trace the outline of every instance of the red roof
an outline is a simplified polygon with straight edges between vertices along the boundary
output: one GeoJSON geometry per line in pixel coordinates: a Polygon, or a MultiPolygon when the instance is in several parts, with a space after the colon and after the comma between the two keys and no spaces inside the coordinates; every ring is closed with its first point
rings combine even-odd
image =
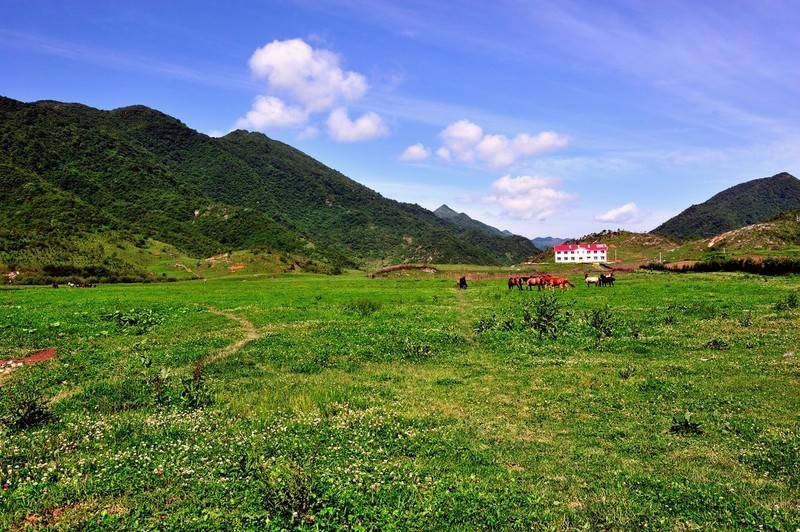
{"type": "Polygon", "coordinates": [[[558,245],[554,246],[554,251],[559,252],[567,251],[571,251],[581,249],[591,251],[606,251],[608,247],[606,244],[572,244],[568,245],[558,245]]]}

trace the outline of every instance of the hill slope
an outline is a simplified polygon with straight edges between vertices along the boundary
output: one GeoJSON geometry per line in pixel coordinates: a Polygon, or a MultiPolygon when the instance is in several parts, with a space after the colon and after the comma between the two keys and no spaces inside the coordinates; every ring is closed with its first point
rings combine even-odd
{"type": "Polygon", "coordinates": [[[235,131],[219,139],[200,134],[174,118],[140,105],[105,112],[78,104],[45,101],[28,104],[0,97],[0,222],[0,262],[42,267],[41,247],[52,248],[60,263],[73,261],[76,240],[94,237],[140,243],[149,238],[167,243],[192,256],[203,257],[239,249],[269,249],[333,265],[351,266],[372,262],[432,261],[491,264],[520,259],[536,250],[502,234],[478,238],[458,234],[452,227],[424,208],[387,199],[295,149],[258,133],[235,131]]]}
{"type": "Polygon", "coordinates": [[[773,176],[749,181],[732,187],[717,194],[705,202],[690,207],[654,229],[652,233],[664,235],[683,240],[695,238],[708,238],[719,234],[763,221],[782,212],[800,209],[800,180],[785,172],[773,176]]]}
{"type": "Polygon", "coordinates": [[[476,220],[464,213],[458,213],[446,205],[443,205],[432,212],[438,217],[449,222],[456,231],[461,232],[465,232],[472,229],[476,229],[491,235],[496,235],[501,236],[506,234],[503,231],[476,220]]]}
{"type": "Polygon", "coordinates": [[[758,224],[751,225],[720,234],[708,240],[707,247],[711,250],[723,250],[727,253],[732,254],[745,253],[751,255],[797,255],[800,250],[800,211],[787,211],[758,224]]]}

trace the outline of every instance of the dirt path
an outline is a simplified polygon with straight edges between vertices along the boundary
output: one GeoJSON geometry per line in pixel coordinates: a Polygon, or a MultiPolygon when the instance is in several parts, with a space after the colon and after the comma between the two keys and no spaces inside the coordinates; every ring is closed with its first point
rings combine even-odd
{"type": "Polygon", "coordinates": [[[213,362],[226,358],[235,354],[246,344],[256,339],[260,336],[254,325],[246,319],[240,316],[208,306],[207,309],[212,313],[236,321],[246,333],[244,337],[240,339],[216,353],[210,355],[201,360],[205,364],[213,362]]]}
{"type": "Polygon", "coordinates": [[[34,353],[20,359],[0,360],[0,376],[10,374],[15,369],[25,364],[32,364],[55,358],[56,356],[56,349],[51,347],[34,353]]]}
{"type": "Polygon", "coordinates": [[[199,275],[190,268],[183,264],[179,263],[174,263],[174,267],[178,268],[182,268],[189,273],[190,273],[199,279],[203,279],[205,278],[199,275]]]}

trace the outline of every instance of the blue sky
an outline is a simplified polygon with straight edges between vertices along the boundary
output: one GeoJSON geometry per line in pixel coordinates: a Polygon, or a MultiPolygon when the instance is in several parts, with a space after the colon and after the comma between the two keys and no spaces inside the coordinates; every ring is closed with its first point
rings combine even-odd
{"type": "Polygon", "coordinates": [[[0,28],[0,95],[28,102],[45,99],[83,103],[103,110],[141,103],[174,116],[200,132],[218,136],[237,128],[257,130],[293,146],[390,198],[434,209],[444,203],[479,220],[522,235],[574,237],[605,229],[648,231],[684,209],[738,183],[786,171],[800,177],[800,2],[795,0],[659,1],[470,1],[448,2],[373,0],[176,1],[80,1],[4,0],[0,28]]]}

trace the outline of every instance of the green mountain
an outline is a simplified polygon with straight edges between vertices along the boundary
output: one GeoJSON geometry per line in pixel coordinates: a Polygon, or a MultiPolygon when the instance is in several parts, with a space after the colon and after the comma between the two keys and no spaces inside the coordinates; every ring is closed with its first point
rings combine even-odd
{"type": "Polygon", "coordinates": [[[547,236],[549,237],[537,237],[532,239],[533,244],[539,249],[546,250],[552,248],[556,245],[562,244],[569,239],[563,238],[553,237],[547,236]]]}
{"type": "Polygon", "coordinates": [[[458,213],[446,205],[443,205],[432,212],[438,217],[449,222],[455,231],[463,233],[471,229],[477,229],[491,235],[505,236],[510,234],[476,220],[464,213],[458,213]]]}
{"type": "Polygon", "coordinates": [[[258,133],[235,131],[219,139],[196,132],[174,118],[140,105],[105,112],[82,105],[45,101],[28,104],[0,97],[0,266],[43,271],[54,264],[106,272],[143,274],[146,251],[155,241],[191,257],[201,258],[237,250],[253,249],[284,254],[287,262],[322,271],[375,263],[424,262],[498,264],[518,260],[535,252],[534,245],[522,246],[518,238],[462,232],[421,207],[387,199],[295,149],[258,133]]]}
{"type": "Polygon", "coordinates": [[[522,236],[513,234],[507,231],[503,231],[472,218],[464,213],[458,213],[446,205],[442,205],[433,212],[442,222],[465,241],[479,248],[490,250],[494,255],[499,256],[505,255],[509,262],[515,262],[523,258],[527,258],[540,253],[540,251],[533,242],[522,236]]]}
{"type": "Polygon", "coordinates": [[[664,235],[683,240],[712,237],[719,234],[763,221],[782,212],[800,209],[800,180],[785,172],[773,176],[749,181],[724,190],[703,203],[692,206],[654,229],[652,233],[664,235]]]}

